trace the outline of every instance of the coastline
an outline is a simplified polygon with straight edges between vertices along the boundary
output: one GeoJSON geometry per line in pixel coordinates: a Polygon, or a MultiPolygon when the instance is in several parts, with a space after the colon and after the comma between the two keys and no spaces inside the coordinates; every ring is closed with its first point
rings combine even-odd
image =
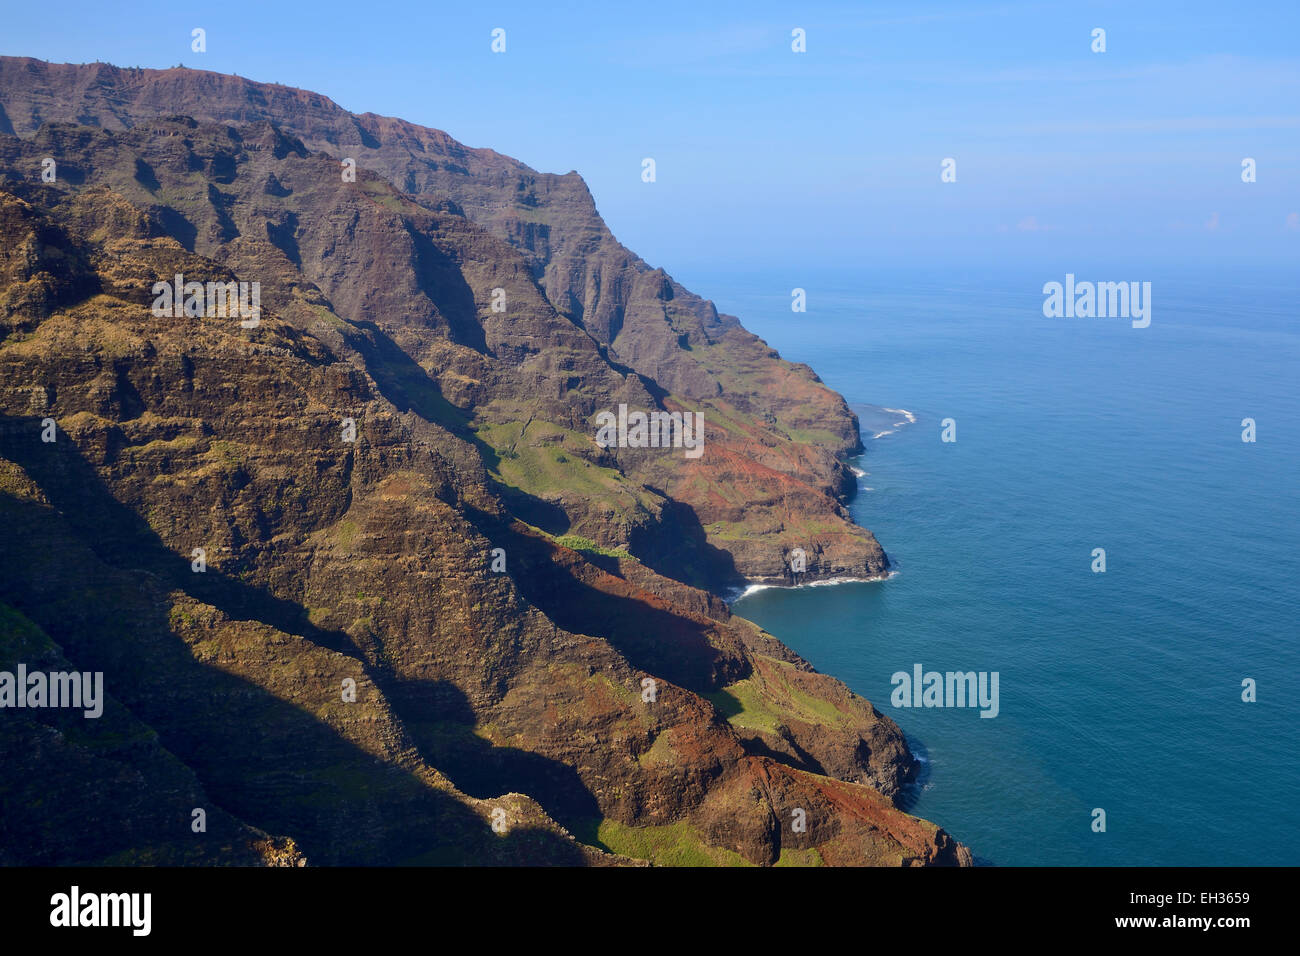
{"type": "MultiPolygon", "coordinates": [[[[859,421],[859,440],[863,450],[845,461],[846,466],[860,483],[853,493],[874,490],[860,485],[861,479],[869,476],[869,472],[851,463],[866,455],[866,442],[878,440],[918,421],[917,414],[904,408],[894,408],[866,403],[850,403],[849,407],[859,421]],[[870,438],[865,434],[872,425],[870,438]],[[880,428],[886,423],[893,427],[880,428]]],[[[729,606],[751,595],[770,588],[793,590],[856,583],[873,583],[887,580],[899,574],[895,568],[888,567],[882,573],[864,576],[845,576],[823,577],[791,584],[787,578],[749,579],[724,589],[719,595],[729,606]]]]}
{"type": "MultiPolygon", "coordinates": [[[[855,463],[866,457],[868,444],[894,434],[900,429],[918,423],[918,414],[909,410],[862,403],[850,403],[849,407],[858,419],[861,451],[844,461],[845,466],[855,475],[856,487],[849,501],[859,492],[874,490],[861,483],[870,473],[855,463]]],[[[721,596],[729,608],[740,617],[745,617],[745,608],[735,606],[746,598],[768,589],[797,590],[852,584],[880,583],[891,579],[900,574],[886,555],[887,567],[882,573],[863,576],[833,576],[816,578],[792,583],[787,579],[748,580],[725,590],[721,596]]],[[[915,808],[923,790],[927,789],[934,769],[930,753],[923,740],[899,727],[907,762],[904,781],[898,791],[888,797],[895,806],[907,814],[915,814],[915,808]]],[[[801,653],[777,633],[774,638],[797,653],[801,653]]],[[[846,678],[831,671],[817,671],[840,681],[846,678]]],[[[971,865],[975,865],[975,858],[971,850],[971,865]]],[[[989,860],[982,860],[983,865],[991,865],[989,860]]],[[[850,515],[854,524],[862,525],[850,515]]]]}
{"type": "Polygon", "coordinates": [[[917,414],[904,408],[894,408],[866,403],[850,403],[849,408],[858,416],[860,436],[866,440],[875,441],[896,433],[899,429],[917,423],[917,414]],[[866,432],[870,432],[870,438],[866,439],[866,432]]]}
{"type": "Polygon", "coordinates": [[[795,584],[786,584],[773,581],[748,581],[744,584],[734,586],[721,596],[729,605],[760,591],[770,589],[795,590],[858,583],[877,583],[895,577],[899,572],[892,568],[879,574],[862,577],[835,577],[818,579],[795,584]]]}

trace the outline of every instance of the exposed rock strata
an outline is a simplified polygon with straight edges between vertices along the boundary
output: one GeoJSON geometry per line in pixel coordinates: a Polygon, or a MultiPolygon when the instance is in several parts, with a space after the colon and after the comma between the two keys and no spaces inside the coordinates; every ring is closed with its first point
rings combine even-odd
{"type": "Polygon", "coordinates": [[[789,548],[805,547],[813,574],[876,573],[888,565],[877,543],[842,508],[857,424],[841,398],[613,240],[577,174],[553,177],[398,120],[348,114],[318,95],[187,70],[153,72],[0,59],[0,666],[32,657],[106,673],[113,706],[94,729],[46,711],[0,712],[6,783],[0,786],[0,862],[629,863],[621,849],[664,862],[969,863],[968,850],[891,803],[915,766],[896,725],[708,593],[737,579],[779,576],[789,548]],[[591,418],[616,404],[703,411],[709,428],[702,458],[594,446],[591,418]],[[151,315],[152,284],[179,274],[192,281],[260,281],[261,324],[246,330],[235,320],[151,315]],[[94,839],[38,841],[38,821],[75,833],[97,820],[94,839]],[[358,157],[356,182],[341,181],[339,156],[358,157]],[[191,833],[190,811],[208,807],[208,833],[191,833]],[[58,181],[38,182],[45,156],[57,158],[58,181]],[[491,571],[492,548],[505,549],[507,573],[491,571]],[[207,572],[190,570],[196,547],[206,549],[207,572]],[[506,289],[507,311],[491,310],[494,288],[506,289]],[[40,441],[45,419],[57,423],[57,442],[40,441]],[[791,830],[793,809],[807,813],[807,832],[791,830]],[[356,441],[341,440],[343,418],[357,422],[356,441]],[[356,703],[341,700],[343,680],[356,681],[356,703]],[[492,831],[493,811],[505,811],[505,834],[492,831]]]}

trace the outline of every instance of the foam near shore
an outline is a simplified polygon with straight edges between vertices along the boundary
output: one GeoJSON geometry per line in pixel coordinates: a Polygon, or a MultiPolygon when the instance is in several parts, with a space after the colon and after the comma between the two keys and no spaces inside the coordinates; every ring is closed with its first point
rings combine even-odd
{"type": "Polygon", "coordinates": [[[821,579],[795,585],[772,583],[752,583],[736,588],[724,595],[724,600],[732,604],[760,591],[775,588],[787,590],[794,590],[854,583],[872,583],[891,579],[899,573],[895,570],[891,570],[882,574],[865,577],[840,577],[821,579]]]}
{"type": "Polygon", "coordinates": [[[917,422],[916,414],[906,409],[855,403],[849,407],[858,415],[860,432],[864,437],[870,433],[870,440],[878,440],[894,433],[900,428],[917,422]]]}

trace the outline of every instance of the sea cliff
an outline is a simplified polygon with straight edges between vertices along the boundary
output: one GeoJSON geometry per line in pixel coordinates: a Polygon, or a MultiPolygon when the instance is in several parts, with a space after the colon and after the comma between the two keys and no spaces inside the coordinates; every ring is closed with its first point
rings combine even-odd
{"type": "Polygon", "coordinates": [[[50,711],[1,711],[0,862],[395,863],[970,863],[969,850],[893,804],[916,766],[895,723],[729,609],[716,595],[744,580],[783,580],[792,549],[805,551],[808,576],[869,576],[888,568],[883,550],[843,507],[855,484],[844,459],[860,449],[856,418],[839,395],[614,240],[578,174],[550,175],[403,120],[348,113],[318,94],[187,69],[149,71],[0,57],[0,670],[20,661],[104,672],[109,703],[99,723],[50,711]],[[707,446],[696,459],[670,448],[601,447],[593,440],[595,415],[619,406],[702,415],[707,446]],[[257,321],[158,308],[157,288],[173,282],[258,282],[257,321]],[[191,828],[193,809],[206,810],[206,831],[191,828]]]}

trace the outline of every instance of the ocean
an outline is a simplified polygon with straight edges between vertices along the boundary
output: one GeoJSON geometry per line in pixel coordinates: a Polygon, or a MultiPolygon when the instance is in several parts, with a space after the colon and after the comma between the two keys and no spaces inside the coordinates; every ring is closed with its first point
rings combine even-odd
{"type": "MultiPolygon", "coordinates": [[[[1297,624],[1300,541],[1296,473],[1300,460],[1300,336],[1297,275],[1173,270],[1152,277],[1151,326],[1136,329],[1124,318],[1045,318],[1043,283],[1064,280],[1064,270],[1027,270],[938,278],[894,272],[829,273],[777,286],[770,274],[683,277],[791,360],[806,362],[860,412],[866,447],[852,516],[877,535],[897,571],[888,581],[753,591],[732,606],[895,719],[925,765],[905,805],[969,845],[980,863],[998,865],[1293,865],[1300,835],[1295,795],[1300,782],[1300,655],[1297,624]],[[999,713],[984,719],[976,707],[894,707],[892,674],[923,670],[999,673],[999,713]],[[791,312],[791,288],[806,287],[807,312],[791,312]],[[1255,420],[1256,442],[1242,442],[1245,418],[1255,420]],[[944,419],[954,420],[956,441],[941,441],[944,419]],[[1242,700],[1247,679],[1255,684],[1255,702],[1242,700]],[[1096,573],[1095,549],[1104,549],[1105,571],[1096,573]]],[[[1079,280],[1127,280],[1137,276],[1079,271],[1079,280]]]]}

